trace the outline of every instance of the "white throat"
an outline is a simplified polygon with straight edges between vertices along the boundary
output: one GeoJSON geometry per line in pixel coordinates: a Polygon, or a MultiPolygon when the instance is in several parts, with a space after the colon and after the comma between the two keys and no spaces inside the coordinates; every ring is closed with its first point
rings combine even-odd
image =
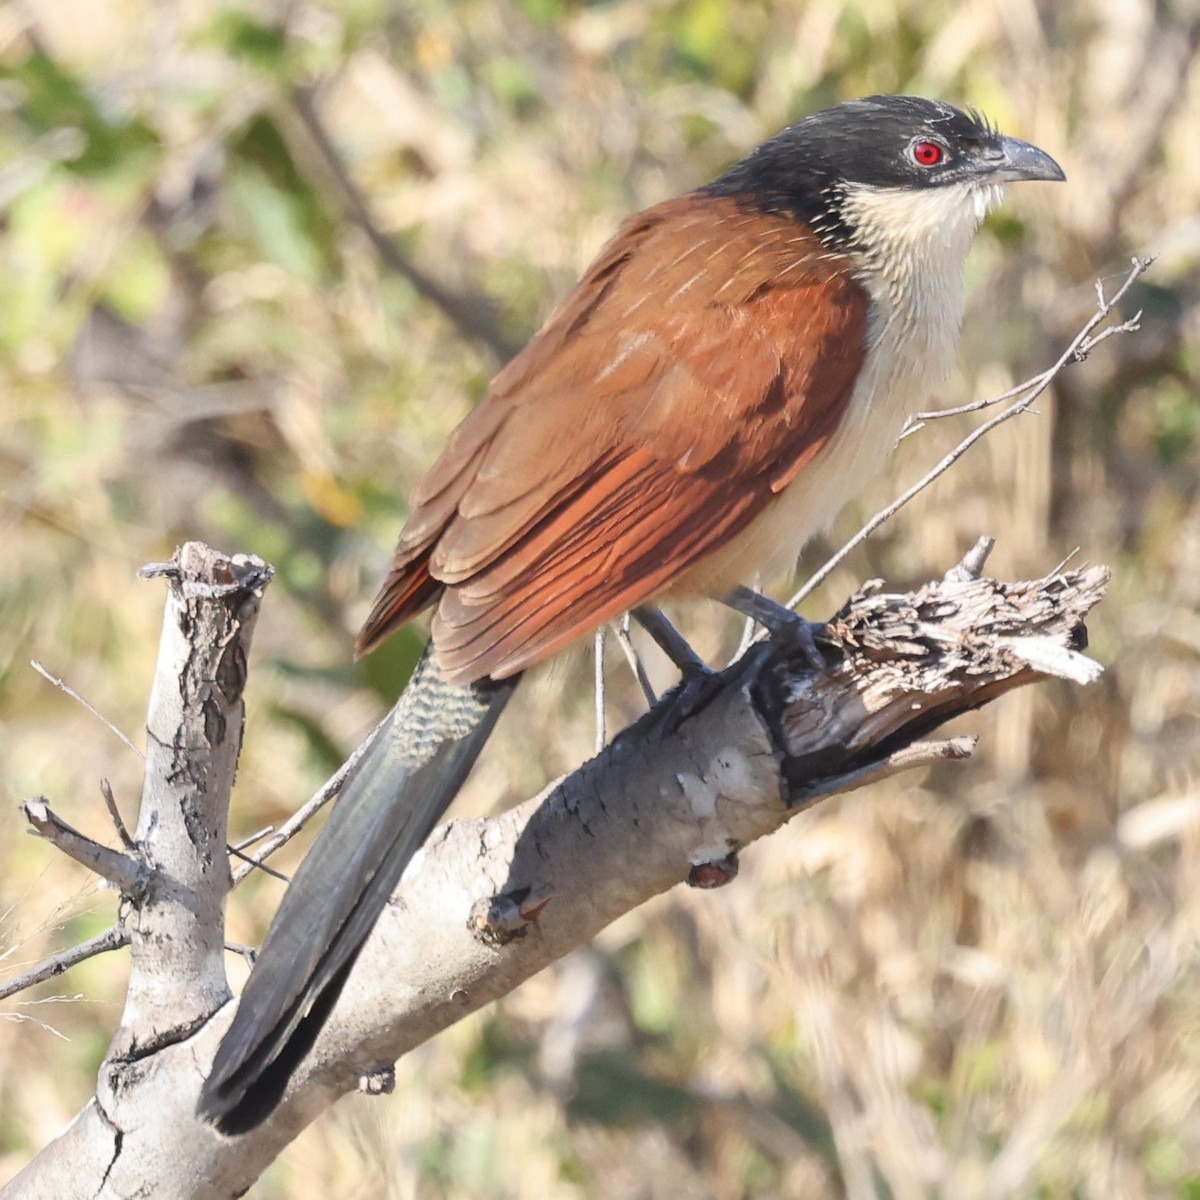
{"type": "Polygon", "coordinates": [[[860,279],[872,299],[868,362],[857,384],[848,425],[865,420],[878,434],[865,439],[873,445],[884,442],[872,475],[895,442],[909,416],[929,405],[930,393],[952,370],[963,313],[963,267],[972,239],[986,213],[1001,200],[1002,187],[967,183],[916,190],[854,187],[845,196],[847,222],[859,232],[853,252],[860,279]]]}
{"type": "Polygon", "coordinates": [[[961,324],[963,304],[963,265],[973,237],[984,217],[1001,199],[1002,187],[965,183],[917,190],[853,187],[847,192],[844,209],[849,224],[860,232],[852,254],[875,307],[872,345],[899,357],[891,367],[918,372],[926,384],[939,382],[950,370],[961,324]]]}

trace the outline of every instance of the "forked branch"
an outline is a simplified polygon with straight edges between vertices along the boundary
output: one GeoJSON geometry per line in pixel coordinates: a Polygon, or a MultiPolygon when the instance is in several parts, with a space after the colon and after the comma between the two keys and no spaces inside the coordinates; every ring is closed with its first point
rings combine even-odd
{"type": "Polygon", "coordinates": [[[184,699],[167,729],[161,699],[154,700],[148,767],[192,784],[175,798],[148,775],[136,843],[154,845],[151,826],[168,829],[143,899],[130,900],[136,958],[129,1002],[89,1106],[10,1186],[7,1196],[125,1195],[152,1181],[159,1194],[220,1198],[240,1194],[309,1121],[347,1090],[385,1091],[392,1061],[461,1017],[505,993],[646,899],[681,882],[717,887],[735,876],[737,852],[821,798],[923,763],[968,756],[971,738],[929,739],[943,723],[1020,685],[1055,676],[1086,682],[1100,669],[1082,654],[1084,616],[1103,594],[1108,572],[1098,566],[1013,585],[977,577],[985,553],[977,548],[946,578],[910,594],[889,594],[872,585],[851,598],[829,625],[828,667],[816,671],[796,649],[761,643],[725,672],[670,693],[599,755],[552,790],[492,819],[456,822],[435,833],[369,940],[329,1023],[270,1121],[244,1138],[225,1139],[194,1117],[195,1097],[233,1009],[219,967],[223,938],[219,913],[230,873],[209,866],[213,846],[220,846],[237,739],[246,641],[267,573],[261,565],[191,545],[176,559],[156,692],[184,699]],[[193,825],[174,825],[162,806],[168,801],[191,809],[193,825]],[[208,832],[187,850],[198,818],[208,832]]]}

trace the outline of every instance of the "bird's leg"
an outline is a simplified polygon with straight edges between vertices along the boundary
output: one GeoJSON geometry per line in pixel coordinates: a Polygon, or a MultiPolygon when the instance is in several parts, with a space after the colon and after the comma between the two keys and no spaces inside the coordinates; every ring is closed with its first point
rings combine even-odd
{"type": "Polygon", "coordinates": [[[631,670],[634,674],[642,690],[648,706],[653,707],[657,702],[657,696],[650,682],[640,658],[630,636],[631,618],[627,612],[622,617],[617,629],[618,643],[624,653],[631,670]]]}
{"type": "Polygon", "coordinates": [[[818,670],[825,670],[827,665],[816,643],[815,636],[825,628],[822,624],[808,622],[790,609],[762,594],[739,584],[721,599],[722,603],[762,625],[774,641],[799,645],[811,665],[818,670]]]}
{"type": "Polygon", "coordinates": [[[710,675],[710,671],[707,666],[659,609],[649,606],[641,606],[633,610],[633,616],[643,628],[678,668],[685,680],[710,675]]]}
{"type": "Polygon", "coordinates": [[[595,751],[597,755],[603,750],[606,743],[606,728],[604,658],[606,635],[606,627],[602,625],[596,629],[594,637],[594,678],[595,700],[595,720],[596,736],[595,751]]]}

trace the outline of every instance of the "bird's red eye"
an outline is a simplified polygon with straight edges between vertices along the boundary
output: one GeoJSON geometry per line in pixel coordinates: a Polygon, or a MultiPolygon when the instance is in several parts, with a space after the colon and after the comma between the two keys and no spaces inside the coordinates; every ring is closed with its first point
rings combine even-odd
{"type": "Polygon", "coordinates": [[[916,141],[910,148],[910,155],[917,164],[923,167],[934,167],[943,160],[945,152],[941,146],[931,141],[916,141]]]}

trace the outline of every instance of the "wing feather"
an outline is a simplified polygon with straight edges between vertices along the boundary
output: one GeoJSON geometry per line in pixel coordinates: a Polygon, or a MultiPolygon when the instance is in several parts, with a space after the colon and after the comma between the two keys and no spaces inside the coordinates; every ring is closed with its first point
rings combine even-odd
{"type": "Polygon", "coordinates": [[[868,300],[843,260],[831,259],[816,240],[786,215],[744,211],[734,201],[692,196],[651,209],[626,224],[535,338],[497,377],[483,402],[459,427],[418,493],[386,583],[359,640],[366,649],[440,595],[432,632],[440,664],[454,682],[513,674],[620,613],[671,589],[760,515],[832,436],[847,408],[866,348],[868,300]]]}

